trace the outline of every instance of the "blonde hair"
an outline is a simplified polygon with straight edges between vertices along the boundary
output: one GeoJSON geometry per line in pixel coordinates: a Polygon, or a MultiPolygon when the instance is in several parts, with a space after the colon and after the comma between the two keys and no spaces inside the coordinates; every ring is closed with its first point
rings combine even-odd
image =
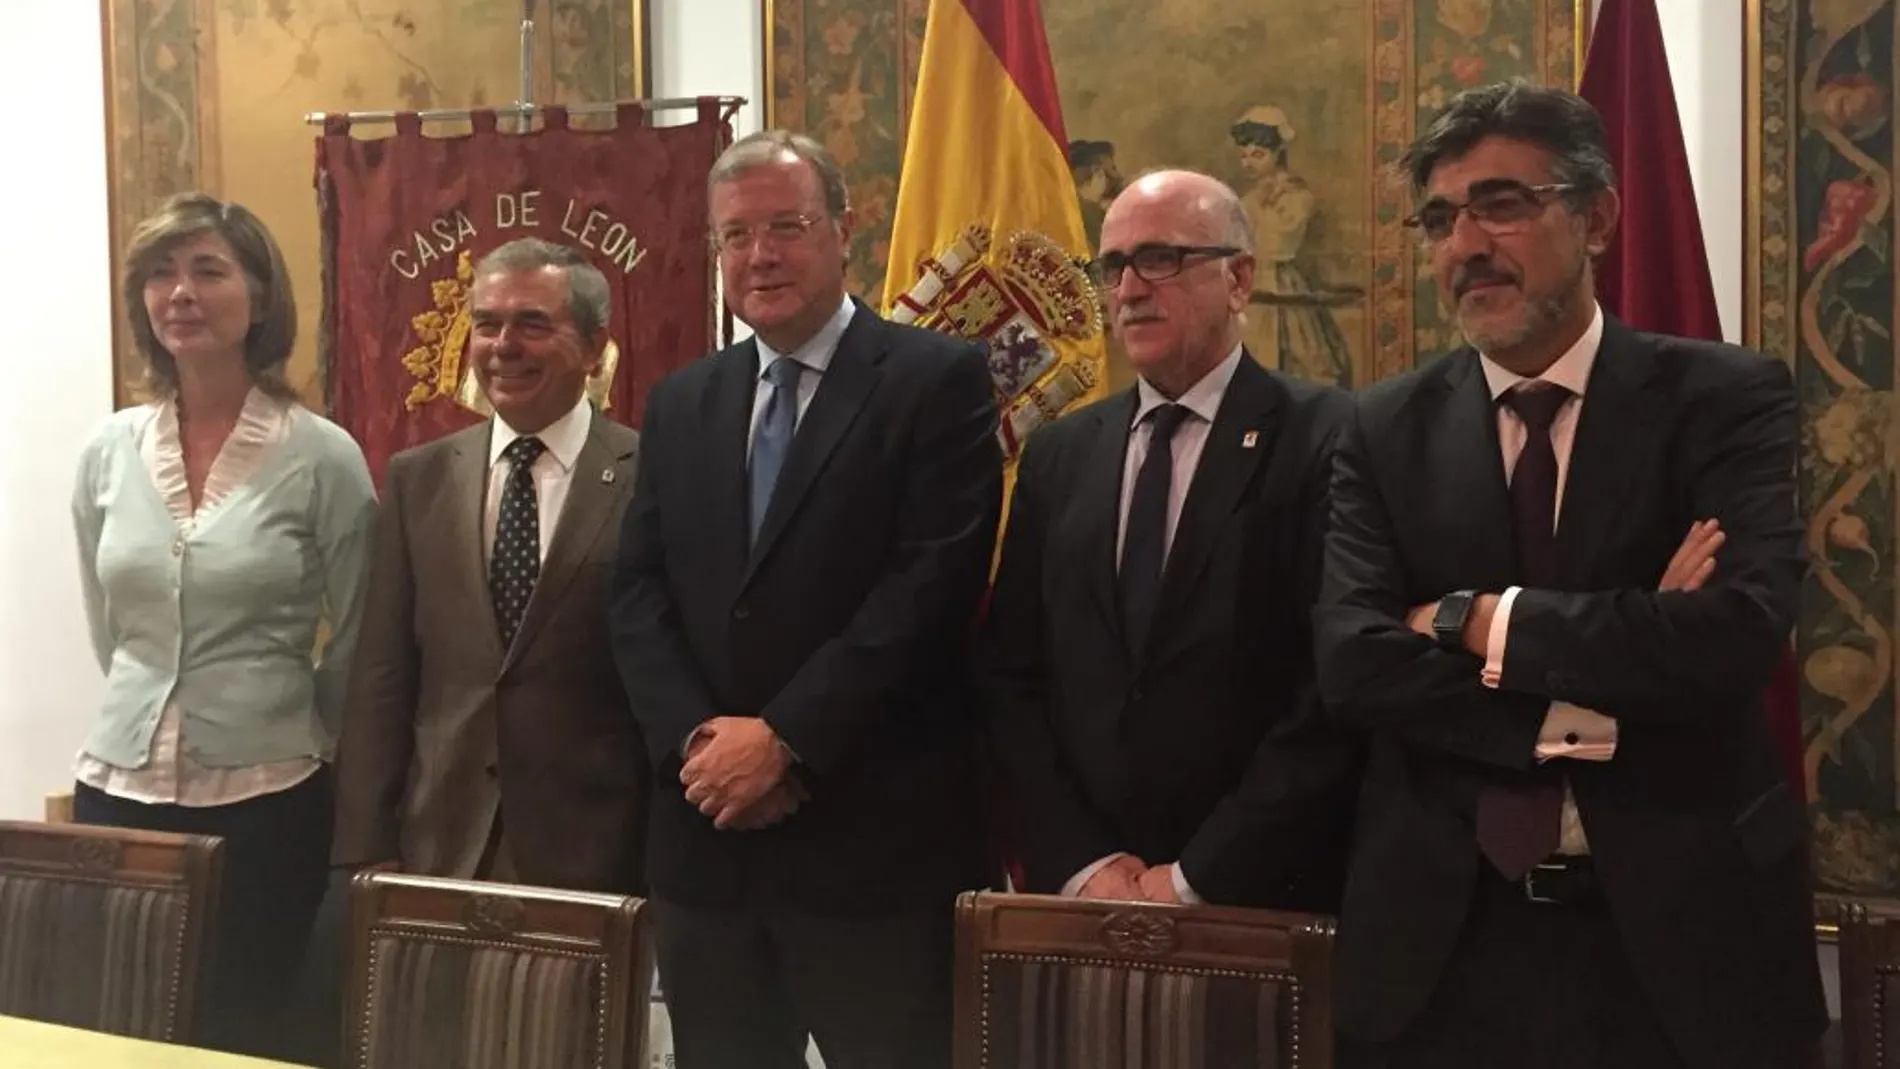
{"type": "Polygon", "coordinates": [[[297,397],[284,372],[297,330],[296,308],[286,263],[279,247],[261,220],[242,205],[221,201],[200,191],[175,194],[135,228],[127,248],[121,292],[123,307],[137,349],[145,364],[148,389],[157,397],[176,397],[179,385],[176,361],[155,335],[144,303],[144,288],[154,271],[179,243],[206,233],[216,233],[229,244],[246,278],[251,298],[253,321],[244,343],[243,363],[255,387],[285,401],[297,397]]]}

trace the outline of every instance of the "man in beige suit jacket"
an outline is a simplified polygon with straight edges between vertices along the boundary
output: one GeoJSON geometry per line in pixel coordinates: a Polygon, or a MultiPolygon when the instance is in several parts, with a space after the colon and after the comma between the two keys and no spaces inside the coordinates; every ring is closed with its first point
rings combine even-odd
{"type": "Polygon", "coordinates": [[[336,865],[394,867],[410,873],[626,892],[643,891],[648,760],[614,665],[606,628],[606,596],[621,518],[633,486],[639,435],[593,410],[585,390],[607,344],[608,284],[578,251],[525,238],[496,249],[478,265],[471,300],[470,364],[496,418],[393,457],[386,475],[359,649],[349,688],[337,766],[336,865]]]}

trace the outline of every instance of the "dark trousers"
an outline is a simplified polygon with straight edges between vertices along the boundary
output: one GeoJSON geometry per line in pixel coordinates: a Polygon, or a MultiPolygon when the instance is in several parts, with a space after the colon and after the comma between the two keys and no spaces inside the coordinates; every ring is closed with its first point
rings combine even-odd
{"type": "Polygon", "coordinates": [[[327,766],[287,790],[224,806],[200,807],[141,803],[113,796],[81,783],[75,786],[74,817],[80,823],[221,837],[224,841],[223,874],[209,957],[202,971],[192,1044],[262,1057],[290,1057],[293,1037],[301,1033],[288,998],[306,950],[313,921],[326,891],[333,816],[333,793],[327,766]]]}
{"type": "Polygon", "coordinates": [[[1572,905],[1535,904],[1485,865],[1460,941],[1430,1003],[1407,1034],[1388,1044],[1366,1045],[1341,1036],[1337,1060],[1342,1069],[1686,1069],[1683,1061],[1646,1001],[1605,904],[1599,898],[1572,905]]]}
{"type": "Polygon", "coordinates": [[[928,909],[868,917],[824,917],[772,907],[712,911],[682,906],[652,899],[657,962],[671,1025],[677,1069],[804,1069],[807,1036],[814,1040],[828,1069],[947,1069],[950,1063],[953,910],[950,903],[928,909]]]}

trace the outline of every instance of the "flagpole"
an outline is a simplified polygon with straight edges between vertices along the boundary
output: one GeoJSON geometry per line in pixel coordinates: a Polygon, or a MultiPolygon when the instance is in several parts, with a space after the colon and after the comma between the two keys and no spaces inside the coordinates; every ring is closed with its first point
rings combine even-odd
{"type": "Polygon", "coordinates": [[[520,82],[519,95],[516,102],[518,108],[516,128],[516,133],[527,133],[532,120],[533,97],[532,86],[532,62],[535,27],[534,16],[535,0],[523,0],[523,16],[520,28],[520,82]]]}
{"type": "MultiPolygon", "coordinates": [[[[515,118],[516,133],[528,133],[538,106],[533,101],[533,52],[535,34],[535,0],[523,0],[523,13],[519,31],[519,94],[513,105],[486,109],[497,115],[515,118]]],[[[333,117],[341,117],[353,125],[394,123],[398,116],[413,114],[421,122],[448,121],[468,121],[475,108],[448,108],[404,112],[393,110],[378,110],[335,113],[316,111],[304,113],[306,125],[320,126],[333,117]]],[[[571,115],[613,114],[624,104],[635,104],[648,112],[698,108],[705,97],[674,97],[573,104],[564,109],[571,115]]],[[[728,119],[749,101],[743,96],[724,95],[711,98],[720,105],[724,118],[728,119]]]]}

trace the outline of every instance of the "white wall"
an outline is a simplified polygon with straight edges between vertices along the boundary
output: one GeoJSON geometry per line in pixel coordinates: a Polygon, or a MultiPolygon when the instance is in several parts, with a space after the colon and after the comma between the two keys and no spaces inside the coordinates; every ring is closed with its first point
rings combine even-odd
{"type": "Polygon", "coordinates": [[[8,255],[0,259],[0,289],[8,303],[3,339],[7,374],[0,386],[0,619],[0,818],[39,817],[44,794],[70,786],[71,758],[100,697],[100,673],[87,645],[68,510],[76,454],[93,426],[111,410],[111,318],[100,4],[78,2],[8,4],[9,28],[0,49],[0,99],[34,103],[12,109],[8,122],[17,165],[0,169],[0,204],[8,205],[8,255]]]}

